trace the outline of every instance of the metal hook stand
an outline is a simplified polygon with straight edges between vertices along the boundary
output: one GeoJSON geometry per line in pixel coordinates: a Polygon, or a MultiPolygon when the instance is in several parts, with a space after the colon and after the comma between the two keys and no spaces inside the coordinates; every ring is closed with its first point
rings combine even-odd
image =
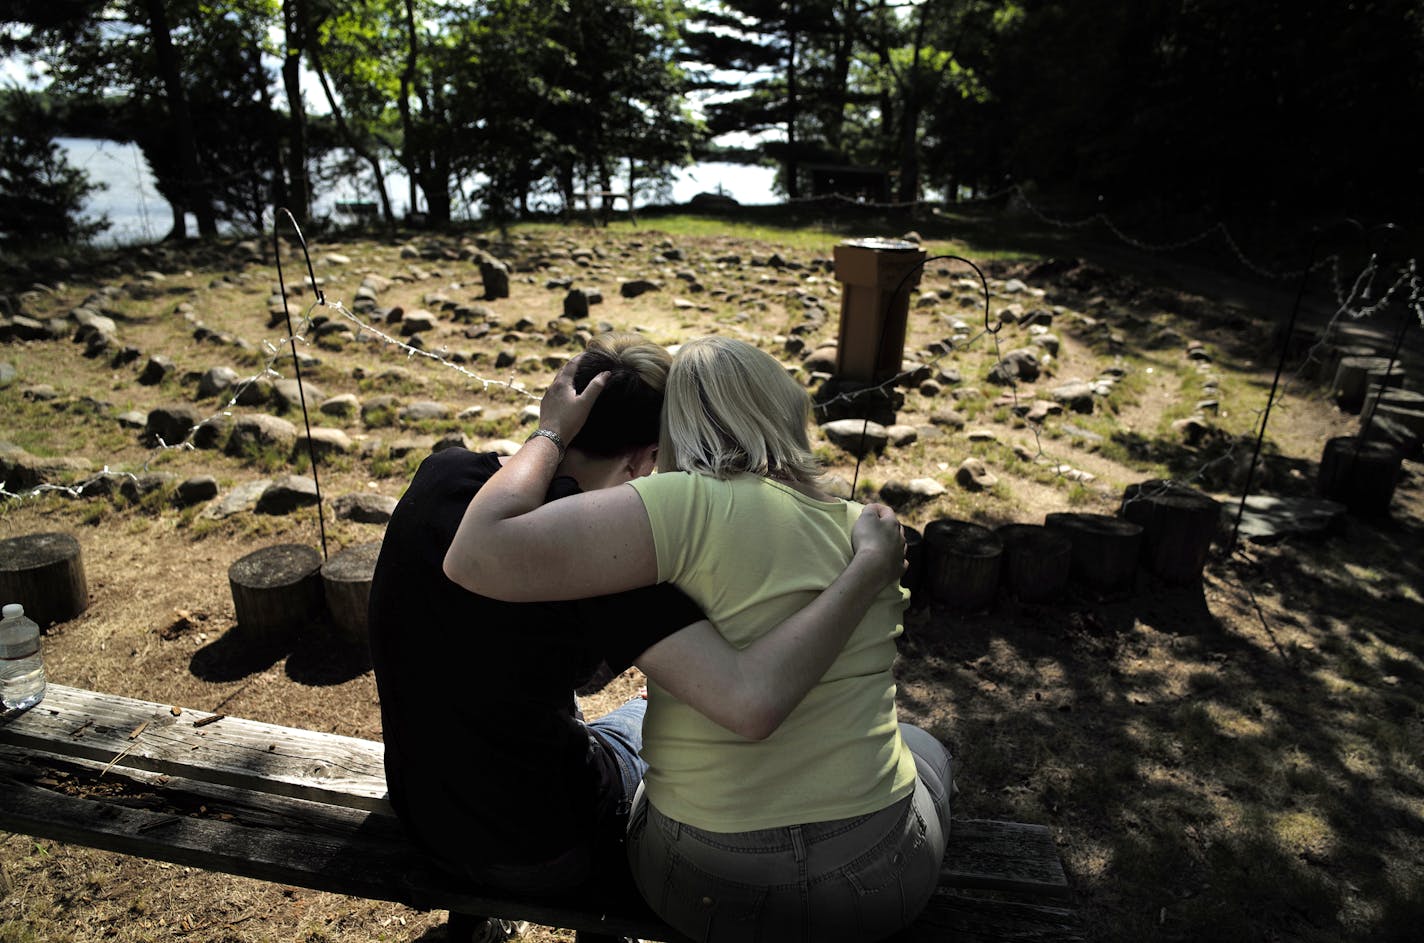
{"type": "MultiPolygon", "coordinates": [[[[274,216],[273,244],[275,261],[288,333],[288,338],[306,433],[309,458],[311,464],[313,480],[316,490],[320,537],[323,561],[328,558],[324,516],[319,479],[316,449],[312,436],[299,359],[295,343],[295,334],[288,304],[281,258],[281,247],[274,216]]],[[[283,207],[276,211],[285,214],[295,232],[301,245],[314,295],[318,304],[325,306],[326,300],[317,282],[306,241],[295,218],[287,208],[283,207]]]]}

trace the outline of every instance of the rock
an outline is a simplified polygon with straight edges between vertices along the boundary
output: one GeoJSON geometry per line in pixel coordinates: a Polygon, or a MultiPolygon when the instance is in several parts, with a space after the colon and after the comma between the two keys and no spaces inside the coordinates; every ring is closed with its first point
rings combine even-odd
{"type": "Polygon", "coordinates": [[[17,376],[17,372],[14,366],[10,363],[6,361],[0,361],[0,390],[12,384],[17,376]]]}
{"type": "Polygon", "coordinates": [[[297,429],[292,423],[282,418],[265,414],[251,414],[236,418],[224,450],[225,454],[242,457],[270,447],[287,453],[297,440],[297,429]]]}
{"type": "Polygon", "coordinates": [[[259,479],[236,487],[226,495],[203,511],[202,517],[212,519],[222,519],[253,508],[272,483],[271,479],[259,479]]]}
{"type": "Polygon", "coordinates": [[[150,357],[138,378],[139,384],[151,386],[159,384],[173,372],[175,368],[171,359],[162,355],[155,355],[150,357]]]}
{"type": "Polygon", "coordinates": [[[1061,341],[1058,337],[1050,333],[1046,333],[1033,336],[1030,343],[1043,349],[1049,354],[1055,356],[1059,353],[1061,341]]]}
{"type": "Polygon", "coordinates": [[[1030,422],[1041,423],[1050,416],[1063,414],[1063,407],[1060,403],[1041,400],[1034,400],[1024,417],[1030,422]]]}
{"type": "Polygon", "coordinates": [[[219,414],[205,419],[194,426],[190,440],[194,447],[200,449],[217,449],[221,447],[230,431],[233,423],[231,417],[223,414],[219,414]]]}
{"type": "Polygon", "coordinates": [[[57,399],[59,394],[56,388],[49,384],[40,383],[21,388],[21,395],[24,399],[34,402],[49,402],[57,399]]]}
{"type": "Polygon", "coordinates": [[[0,443],[0,479],[9,490],[31,488],[44,484],[60,484],[92,471],[92,463],[86,459],[65,457],[55,458],[34,456],[23,449],[6,443],[0,443]]]}
{"type": "Polygon", "coordinates": [[[303,394],[308,402],[320,402],[326,398],[324,392],[316,385],[305,381],[299,382],[295,379],[280,379],[273,383],[271,403],[278,412],[285,412],[289,410],[300,410],[302,406],[303,394]]]}
{"type": "Polygon", "coordinates": [[[1204,421],[1203,417],[1192,416],[1172,422],[1172,429],[1177,432],[1185,445],[1192,446],[1198,445],[1206,436],[1211,427],[1204,421]]]}
{"type": "Polygon", "coordinates": [[[1086,414],[1091,414],[1094,409],[1094,387],[1090,384],[1083,382],[1074,382],[1060,386],[1048,391],[1048,395],[1053,401],[1061,404],[1075,412],[1086,414]]]}
{"type": "Polygon", "coordinates": [[[803,368],[810,372],[822,372],[834,375],[837,368],[838,349],[834,346],[823,346],[812,351],[802,362],[803,368]]]}
{"type": "Polygon", "coordinates": [[[853,454],[862,455],[872,451],[877,452],[883,451],[888,442],[888,433],[886,427],[878,423],[861,419],[848,418],[832,421],[820,426],[821,431],[831,443],[853,454]]]}
{"type": "Polygon", "coordinates": [[[430,451],[433,441],[432,437],[404,437],[393,441],[389,447],[389,455],[393,458],[402,458],[413,453],[430,451]]]}
{"type": "Polygon", "coordinates": [[[354,493],[337,497],[332,503],[333,510],[338,519],[350,520],[358,523],[383,524],[388,522],[398,502],[396,498],[384,495],[364,493],[354,493]]]}
{"type": "Polygon", "coordinates": [[[402,337],[409,337],[418,333],[434,330],[438,325],[438,318],[432,313],[425,310],[415,310],[405,314],[401,322],[400,333],[402,337]]]}
{"type": "Polygon", "coordinates": [[[359,401],[354,394],[342,393],[331,397],[323,401],[319,407],[319,411],[324,414],[336,417],[350,419],[357,415],[360,409],[359,401]]]}
{"type": "Polygon", "coordinates": [[[899,447],[907,446],[916,442],[919,436],[918,429],[913,426],[902,424],[897,424],[886,427],[886,431],[889,444],[899,447]]]}
{"type": "Polygon", "coordinates": [[[1077,469],[1065,464],[1061,464],[1052,467],[1051,470],[1056,474],[1070,480],[1082,483],[1089,483],[1096,480],[1096,476],[1091,473],[1077,469]]]}
{"type": "Polygon", "coordinates": [[[495,369],[501,369],[512,366],[518,361],[518,355],[514,350],[506,348],[500,351],[496,356],[494,363],[495,369]]]}
{"type": "Polygon", "coordinates": [[[563,316],[572,320],[580,320],[589,317],[590,303],[587,293],[581,289],[574,288],[567,293],[563,301],[563,316]]]}
{"type": "Polygon", "coordinates": [[[499,439],[487,442],[482,446],[482,450],[492,452],[501,456],[511,456],[518,452],[522,444],[508,439],[499,439]]]}
{"type": "Polygon", "coordinates": [[[1033,382],[1038,379],[1040,372],[1040,362],[1036,352],[1028,348],[1020,348],[1004,354],[1003,359],[991,369],[987,377],[988,381],[1001,385],[1010,384],[1016,381],[1033,382]]]}
{"type": "Polygon", "coordinates": [[[259,376],[241,384],[235,392],[235,401],[238,405],[249,406],[265,405],[270,402],[274,394],[274,383],[269,377],[259,376]]]}
{"type": "Polygon", "coordinates": [[[1006,294],[1017,294],[1029,291],[1028,285],[1020,279],[1014,278],[1010,278],[1004,284],[1001,290],[1006,294]]]}
{"type": "Polygon", "coordinates": [[[933,379],[927,379],[920,383],[918,389],[920,394],[927,397],[932,398],[940,394],[943,390],[942,385],[933,379]]]}
{"type": "Polygon", "coordinates": [[[957,430],[963,429],[967,421],[965,416],[950,408],[942,408],[931,414],[930,421],[934,426],[946,427],[957,430]]]}
{"type": "Polygon", "coordinates": [[[966,436],[970,442],[998,442],[998,435],[994,430],[982,427],[968,430],[966,436]]]}
{"type": "Polygon", "coordinates": [[[956,481],[967,490],[977,492],[993,488],[998,482],[997,477],[990,473],[982,460],[972,456],[963,460],[956,473],[956,481]]]}
{"type": "Polygon", "coordinates": [[[430,401],[418,401],[399,408],[398,415],[400,421],[409,423],[421,421],[447,419],[450,415],[450,408],[442,403],[430,401]]]}
{"type": "Polygon", "coordinates": [[[380,394],[366,400],[361,407],[361,419],[367,426],[388,425],[394,421],[397,404],[395,397],[388,394],[380,394]]]}
{"type": "Polygon", "coordinates": [[[431,448],[432,453],[438,452],[452,448],[469,449],[469,441],[461,431],[453,431],[445,434],[435,441],[431,448]]]}
{"type": "MultiPolygon", "coordinates": [[[[1239,535],[1254,542],[1266,543],[1288,536],[1311,536],[1331,533],[1343,519],[1347,509],[1345,505],[1334,501],[1312,498],[1294,498],[1263,495],[1252,495],[1246,499],[1245,508],[1241,513],[1239,535]]],[[[1221,507],[1223,527],[1230,528],[1235,525],[1236,514],[1241,510],[1238,501],[1221,507]]]]}
{"type": "Polygon", "coordinates": [[[183,403],[156,407],[147,414],[145,428],[145,436],[150,442],[168,445],[175,445],[185,440],[200,418],[198,410],[190,404],[183,403]]]}
{"type": "Polygon", "coordinates": [[[879,493],[881,500],[897,509],[926,502],[947,493],[947,489],[938,481],[932,478],[916,478],[907,482],[896,479],[892,479],[881,486],[879,493]]]}
{"type": "Polygon", "coordinates": [[[510,297],[509,269],[503,262],[490,258],[486,258],[481,261],[479,266],[484,289],[484,299],[491,300],[510,297]]]}
{"type": "Polygon", "coordinates": [[[147,413],[140,410],[131,410],[123,413],[116,417],[118,423],[121,428],[130,429],[144,429],[147,425],[147,413]]]}
{"type": "Polygon", "coordinates": [[[222,395],[232,388],[239,378],[238,374],[234,369],[224,366],[217,366],[206,371],[199,380],[197,394],[199,398],[207,398],[222,395]]]}
{"type": "Polygon", "coordinates": [[[620,295],[625,298],[632,299],[649,292],[661,291],[662,285],[658,281],[646,279],[634,279],[620,283],[620,295]]]}
{"type": "Polygon", "coordinates": [[[350,438],[340,429],[321,427],[315,427],[311,429],[309,437],[306,433],[299,434],[294,446],[294,454],[309,455],[309,449],[316,453],[318,460],[333,454],[348,454],[353,450],[354,446],[350,438]]]}
{"type": "Polygon", "coordinates": [[[313,506],[319,502],[316,482],[310,477],[302,475],[287,475],[273,481],[262,493],[256,503],[255,509],[256,513],[277,515],[288,513],[302,507],[313,506]]]}
{"type": "Polygon", "coordinates": [[[218,485],[216,479],[210,475],[201,475],[189,478],[179,483],[174,494],[174,502],[180,507],[188,507],[213,499],[218,493],[218,485]]]}
{"type": "Polygon", "coordinates": [[[98,313],[92,309],[84,307],[79,307],[70,312],[70,317],[81,330],[76,333],[76,339],[83,340],[95,333],[112,337],[117,333],[117,324],[113,319],[98,313]]]}
{"type": "Polygon", "coordinates": [[[147,495],[171,485],[178,478],[175,474],[167,472],[150,472],[124,477],[119,483],[119,492],[127,499],[132,502],[137,502],[147,495]]]}

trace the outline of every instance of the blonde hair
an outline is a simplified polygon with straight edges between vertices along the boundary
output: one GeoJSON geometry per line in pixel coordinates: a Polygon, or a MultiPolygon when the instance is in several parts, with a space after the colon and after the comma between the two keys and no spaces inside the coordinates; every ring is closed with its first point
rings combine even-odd
{"type": "Polygon", "coordinates": [[[811,451],[806,427],[812,415],[809,395],[772,356],[743,341],[714,335],[689,341],[678,350],[668,373],[660,441],[659,470],[698,472],[725,479],[744,472],[809,482],[821,475],[818,464],[811,451]]]}

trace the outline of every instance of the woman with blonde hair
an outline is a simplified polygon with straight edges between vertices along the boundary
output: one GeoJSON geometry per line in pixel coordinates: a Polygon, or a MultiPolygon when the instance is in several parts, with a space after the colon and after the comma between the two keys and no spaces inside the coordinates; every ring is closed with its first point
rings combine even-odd
{"type": "MultiPolygon", "coordinates": [[[[649,766],[628,830],[630,860],[640,889],[658,915],[695,940],[877,940],[907,925],[930,899],[948,836],[952,785],[948,752],[928,733],[897,721],[891,670],[904,598],[893,585],[879,595],[819,682],[780,724],[734,734],[651,683],[642,754],[649,766]]],[[[734,646],[744,646],[830,585],[851,556],[850,534],[862,506],[822,493],[807,434],[810,398],[773,357],[739,340],[707,336],[679,349],[668,374],[657,475],[540,507],[561,439],[576,432],[601,385],[596,379],[579,395],[562,372],[541,405],[541,425],[550,435],[535,436],[472,500],[444,562],[449,577],[473,591],[511,600],[574,598],[669,581],[689,595],[734,646]]]]}

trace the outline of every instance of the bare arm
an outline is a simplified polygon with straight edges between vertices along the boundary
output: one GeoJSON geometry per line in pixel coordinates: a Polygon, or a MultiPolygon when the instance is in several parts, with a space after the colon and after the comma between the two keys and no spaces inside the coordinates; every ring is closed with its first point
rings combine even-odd
{"type": "Polygon", "coordinates": [[[903,533],[890,509],[881,505],[867,505],[853,531],[854,556],[842,574],[810,604],[742,649],[734,649],[706,619],[685,628],[651,646],[634,662],[650,679],[719,725],[747,739],[760,740],[771,735],[825,673],[867,611],[878,592],[901,575],[905,566],[903,533]]]}
{"type": "MultiPolygon", "coordinates": [[[[553,441],[540,437],[528,442],[483,486],[468,506],[443,563],[446,576],[464,588],[492,598],[510,601],[559,600],[585,598],[657,583],[657,561],[651,526],[641,500],[631,487],[622,486],[574,495],[543,506],[543,498],[558,466],[559,452],[553,441]]],[[[572,387],[573,361],[561,370],[541,403],[541,427],[554,430],[568,442],[581,427],[606,378],[600,374],[578,395],[572,387]]]]}

